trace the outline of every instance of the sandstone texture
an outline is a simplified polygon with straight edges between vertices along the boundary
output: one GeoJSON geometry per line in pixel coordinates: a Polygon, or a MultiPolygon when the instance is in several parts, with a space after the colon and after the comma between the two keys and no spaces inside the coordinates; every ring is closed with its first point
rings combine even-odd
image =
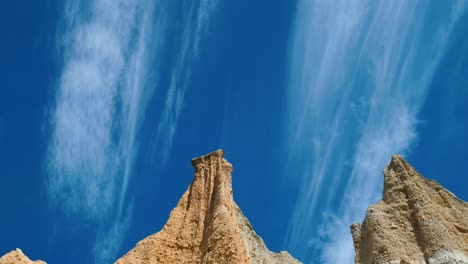
{"type": "Polygon", "coordinates": [[[223,158],[224,153],[221,149],[204,156],[193,159],[192,164],[195,169],[194,180],[171,213],[167,222],[161,231],[142,240],[133,249],[120,259],[116,261],[117,264],[162,263],[264,263],[300,263],[286,252],[274,253],[269,251],[262,240],[256,233],[233,199],[231,175],[233,166],[223,158]]]}
{"type": "Polygon", "coordinates": [[[400,156],[394,155],[390,163],[384,170],[384,186],[383,199],[380,203],[370,206],[367,211],[365,219],[362,224],[352,224],[351,229],[356,253],[355,262],[365,264],[384,264],[446,264],[453,263],[457,264],[468,263],[468,203],[459,199],[436,182],[423,177],[400,156]]]}
{"type": "Polygon", "coordinates": [[[25,255],[23,253],[20,249],[17,249],[12,251],[0,258],[0,264],[46,264],[46,262],[40,260],[36,261],[32,261],[25,255]]]}

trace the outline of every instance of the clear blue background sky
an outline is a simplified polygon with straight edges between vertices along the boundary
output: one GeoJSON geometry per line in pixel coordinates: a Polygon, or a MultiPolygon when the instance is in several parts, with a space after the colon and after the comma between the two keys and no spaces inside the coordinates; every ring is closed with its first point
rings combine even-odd
{"type": "MultiPolygon", "coordinates": [[[[272,251],[287,250],[305,263],[333,262],[327,254],[341,234],[323,223],[331,218],[345,221],[328,221],[348,233],[351,221],[362,220],[366,206],[349,213],[343,208],[345,190],[354,193],[352,171],[360,169],[352,163],[363,162],[358,146],[368,143],[364,127],[384,132],[407,127],[410,135],[398,135],[404,142],[393,149],[395,141],[375,137],[375,141],[393,144],[373,154],[378,158],[362,176],[370,193],[365,202],[377,202],[380,197],[383,168],[393,152],[402,152],[412,165],[427,177],[436,180],[463,200],[468,200],[466,169],[467,162],[468,102],[468,15],[462,1],[450,1],[446,8],[416,0],[412,7],[398,1],[391,6],[363,1],[359,6],[336,0],[336,7],[316,1],[157,1],[117,1],[122,6],[110,9],[103,0],[101,9],[93,5],[101,1],[81,1],[79,5],[52,1],[9,2],[0,7],[0,84],[0,256],[18,246],[33,259],[41,259],[51,263],[109,263],[131,249],[138,241],[160,229],[192,179],[191,158],[222,148],[234,168],[233,180],[234,198],[257,232],[272,251]],[[378,121],[392,116],[391,100],[402,100],[409,110],[408,124],[378,121]],[[403,12],[393,20],[378,12],[399,7],[416,12],[411,16],[403,12]],[[389,51],[393,58],[411,57],[410,61],[381,59],[389,51]],[[405,70],[379,72],[381,65],[405,70]],[[333,145],[329,156],[321,144],[333,145]],[[313,201],[313,190],[322,190],[313,201]],[[101,242],[105,240],[115,242],[112,247],[101,242]],[[321,175],[313,168],[324,168],[321,175]],[[101,91],[96,93],[83,87],[101,91]]],[[[342,256],[348,264],[352,259],[344,252],[342,256]]]]}

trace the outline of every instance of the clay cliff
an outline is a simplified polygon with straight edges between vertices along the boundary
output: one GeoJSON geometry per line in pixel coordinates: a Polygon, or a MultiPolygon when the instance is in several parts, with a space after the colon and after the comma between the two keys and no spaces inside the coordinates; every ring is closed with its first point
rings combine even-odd
{"type": "Polygon", "coordinates": [[[161,231],[142,240],[133,249],[120,259],[115,264],[162,263],[274,263],[300,263],[286,252],[274,253],[269,251],[262,240],[256,233],[233,199],[232,184],[232,165],[223,158],[224,154],[222,149],[191,160],[195,170],[195,175],[193,181],[171,213],[167,222],[161,231]]]}
{"type": "Polygon", "coordinates": [[[23,253],[20,249],[16,249],[6,254],[2,257],[0,259],[0,264],[46,264],[46,263],[40,260],[36,261],[32,261],[25,255],[23,253]]]}
{"type": "Polygon", "coordinates": [[[468,203],[459,199],[436,182],[423,177],[400,156],[393,155],[390,164],[384,169],[384,185],[383,200],[377,204],[369,206],[365,219],[362,224],[352,224],[351,229],[356,253],[355,262],[365,264],[375,263],[398,264],[435,264],[468,263],[468,203]]]}

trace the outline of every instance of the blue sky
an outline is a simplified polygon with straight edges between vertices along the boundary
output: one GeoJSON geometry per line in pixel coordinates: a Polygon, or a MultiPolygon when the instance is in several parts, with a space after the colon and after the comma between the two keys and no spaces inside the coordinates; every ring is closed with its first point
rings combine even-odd
{"type": "Polygon", "coordinates": [[[0,219],[0,255],[18,247],[32,258],[45,260],[49,263],[110,263],[130,249],[141,239],[158,231],[164,224],[171,210],[192,180],[191,158],[222,148],[234,166],[233,183],[235,200],[269,247],[275,251],[286,249],[305,263],[352,263],[353,251],[348,225],[363,218],[366,207],[380,199],[382,188],[382,171],[392,153],[401,153],[425,176],[436,180],[464,200],[468,200],[467,179],[464,175],[468,154],[466,149],[468,85],[468,18],[465,1],[434,2],[420,1],[329,1],[311,0],[283,1],[234,1],[212,0],[186,1],[120,1],[95,0],[91,1],[37,1],[26,6],[17,2],[7,4],[1,9],[0,26],[2,32],[0,82],[0,210],[4,213],[0,219]]]}

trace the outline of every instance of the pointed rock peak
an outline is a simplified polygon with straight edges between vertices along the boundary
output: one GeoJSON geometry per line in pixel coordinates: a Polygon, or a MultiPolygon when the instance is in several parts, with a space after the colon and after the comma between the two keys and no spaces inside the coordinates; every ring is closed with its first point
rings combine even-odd
{"type": "Polygon", "coordinates": [[[393,155],[390,164],[384,169],[384,190],[383,199],[380,203],[370,206],[367,211],[365,219],[361,225],[355,224],[351,227],[356,253],[355,263],[441,263],[468,263],[468,204],[462,201],[445,189],[438,183],[424,178],[399,155],[393,155]]]}
{"type": "Polygon", "coordinates": [[[395,155],[392,155],[390,163],[386,166],[392,168],[396,167],[400,167],[404,166],[405,163],[407,163],[402,156],[398,154],[393,154],[395,155]]]}
{"type": "Polygon", "coordinates": [[[399,154],[393,154],[391,158],[391,163],[398,161],[402,161],[406,162],[403,157],[399,154]]]}
{"type": "Polygon", "coordinates": [[[427,180],[418,173],[402,156],[398,155],[392,155],[391,161],[384,170],[384,186],[383,201],[388,202],[397,202],[403,199],[402,195],[407,195],[401,192],[401,187],[404,183],[413,182],[426,182],[427,180]]]}
{"type": "Polygon", "coordinates": [[[410,167],[411,167],[401,155],[395,154],[393,155],[392,155],[390,163],[388,164],[384,170],[384,175],[387,176],[393,176],[395,175],[387,172],[399,172],[408,171],[410,167]]]}
{"type": "Polygon", "coordinates": [[[278,263],[299,263],[286,252],[274,253],[269,251],[262,240],[254,231],[251,225],[233,200],[231,176],[232,170],[232,165],[224,159],[224,153],[221,149],[191,160],[195,170],[194,180],[171,213],[167,222],[161,231],[142,240],[133,249],[115,263],[121,264],[158,263],[278,263]]]}
{"type": "Polygon", "coordinates": [[[17,249],[10,252],[0,258],[0,264],[46,264],[46,262],[40,260],[36,261],[32,261],[25,255],[24,254],[21,249],[17,248],[17,249]]]}

